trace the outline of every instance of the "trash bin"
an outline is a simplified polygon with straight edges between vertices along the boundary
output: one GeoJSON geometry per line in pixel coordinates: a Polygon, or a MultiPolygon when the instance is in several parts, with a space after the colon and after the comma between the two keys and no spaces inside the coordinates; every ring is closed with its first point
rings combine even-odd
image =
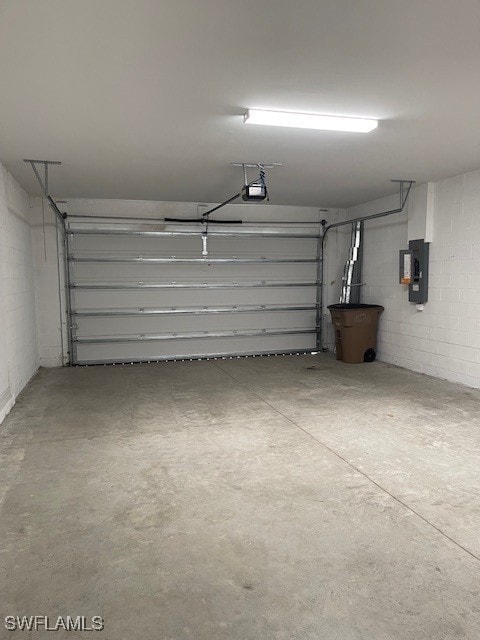
{"type": "Polygon", "coordinates": [[[327,307],[330,311],[335,331],[336,353],[336,359],[348,363],[374,362],[376,355],[378,319],[384,308],[379,305],[357,304],[334,304],[327,307]]]}

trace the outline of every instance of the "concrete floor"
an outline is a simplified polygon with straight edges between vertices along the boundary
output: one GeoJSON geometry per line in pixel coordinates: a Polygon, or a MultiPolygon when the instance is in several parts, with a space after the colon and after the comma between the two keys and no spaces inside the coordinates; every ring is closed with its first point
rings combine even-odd
{"type": "MultiPolygon", "coordinates": [[[[1,619],[6,615],[102,615],[106,630],[93,636],[111,640],[435,640],[480,639],[480,392],[378,363],[346,366],[325,355],[108,367],[41,370],[0,429],[2,504],[0,526],[1,619]]],[[[55,637],[84,637],[80,632],[60,632],[55,637]]],[[[40,632],[27,637],[50,638],[52,633],[40,632]]],[[[28,635],[4,631],[5,638],[28,635]]]]}

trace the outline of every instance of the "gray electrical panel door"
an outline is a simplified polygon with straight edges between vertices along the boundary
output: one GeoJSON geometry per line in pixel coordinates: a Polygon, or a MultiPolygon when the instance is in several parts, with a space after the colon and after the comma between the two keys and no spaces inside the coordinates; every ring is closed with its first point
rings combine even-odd
{"type": "Polygon", "coordinates": [[[409,251],[411,255],[411,281],[409,285],[409,301],[418,304],[428,302],[429,259],[429,244],[422,239],[417,239],[409,241],[409,251]]]}
{"type": "Polygon", "coordinates": [[[73,362],[78,364],[147,361],[227,355],[310,351],[316,349],[318,329],[318,252],[320,244],[315,230],[278,229],[255,226],[218,225],[205,231],[201,226],[138,224],[132,219],[131,223],[115,224],[70,223],[68,241],[73,362]]]}

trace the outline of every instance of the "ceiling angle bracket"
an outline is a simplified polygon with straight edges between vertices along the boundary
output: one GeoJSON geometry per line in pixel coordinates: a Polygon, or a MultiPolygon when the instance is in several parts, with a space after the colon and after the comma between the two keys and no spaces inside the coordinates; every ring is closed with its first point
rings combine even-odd
{"type": "Polygon", "coordinates": [[[63,221],[67,218],[67,214],[60,211],[54,200],[49,193],[49,173],[48,169],[49,165],[61,165],[63,162],[58,161],[31,159],[24,159],[23,162],[30,164],[45,197],[49,202],[55,212],[63,221]],[[43,181],[40,175],[37,165],[43,165],[44,173],[43,181]]]}
{"type": "Polygon", "coordinates": [[[392,179],[390,182],[399,184],[399,205],[402,211],[408,199],[411,189],[416,182],[415,180],[401,179],[392,179]]]}
{"type": "Polygon", "coordinates": [[[279,167],[284,165],[281,163],[255,163],[247,162],[243,163],[237,162],[233,162],[229,165],[242,168],[244,180],[244,189],[249,185],[247,170],[249,168],[255,168],[260,171],[260,175],[265,174],[265,169],[271,169],[275,167],[279,167]]]}
{"type": "Polygon", "coordinates": [[[231,162],[231,166],[246,168],[269,169],[276,167],[283,166],[283,163],[255,163],[243,162],[245,163],[239,162],[231,162]]]}

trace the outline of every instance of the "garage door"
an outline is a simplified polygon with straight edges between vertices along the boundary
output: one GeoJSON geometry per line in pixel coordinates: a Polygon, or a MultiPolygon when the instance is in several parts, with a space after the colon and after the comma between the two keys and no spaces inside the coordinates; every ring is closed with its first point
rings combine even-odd
{"type": "Polygon", "coordinates": [[[133,221],[120,224],[70,223],[68,233],[71,322],[71,350],[73,364],[115,363],[254,354],[309,352],[317,348],[319,239],[312,231],[281,230],[257,225],[210,225],[208,229],[192,225],[139,224],[133,221]]]}

